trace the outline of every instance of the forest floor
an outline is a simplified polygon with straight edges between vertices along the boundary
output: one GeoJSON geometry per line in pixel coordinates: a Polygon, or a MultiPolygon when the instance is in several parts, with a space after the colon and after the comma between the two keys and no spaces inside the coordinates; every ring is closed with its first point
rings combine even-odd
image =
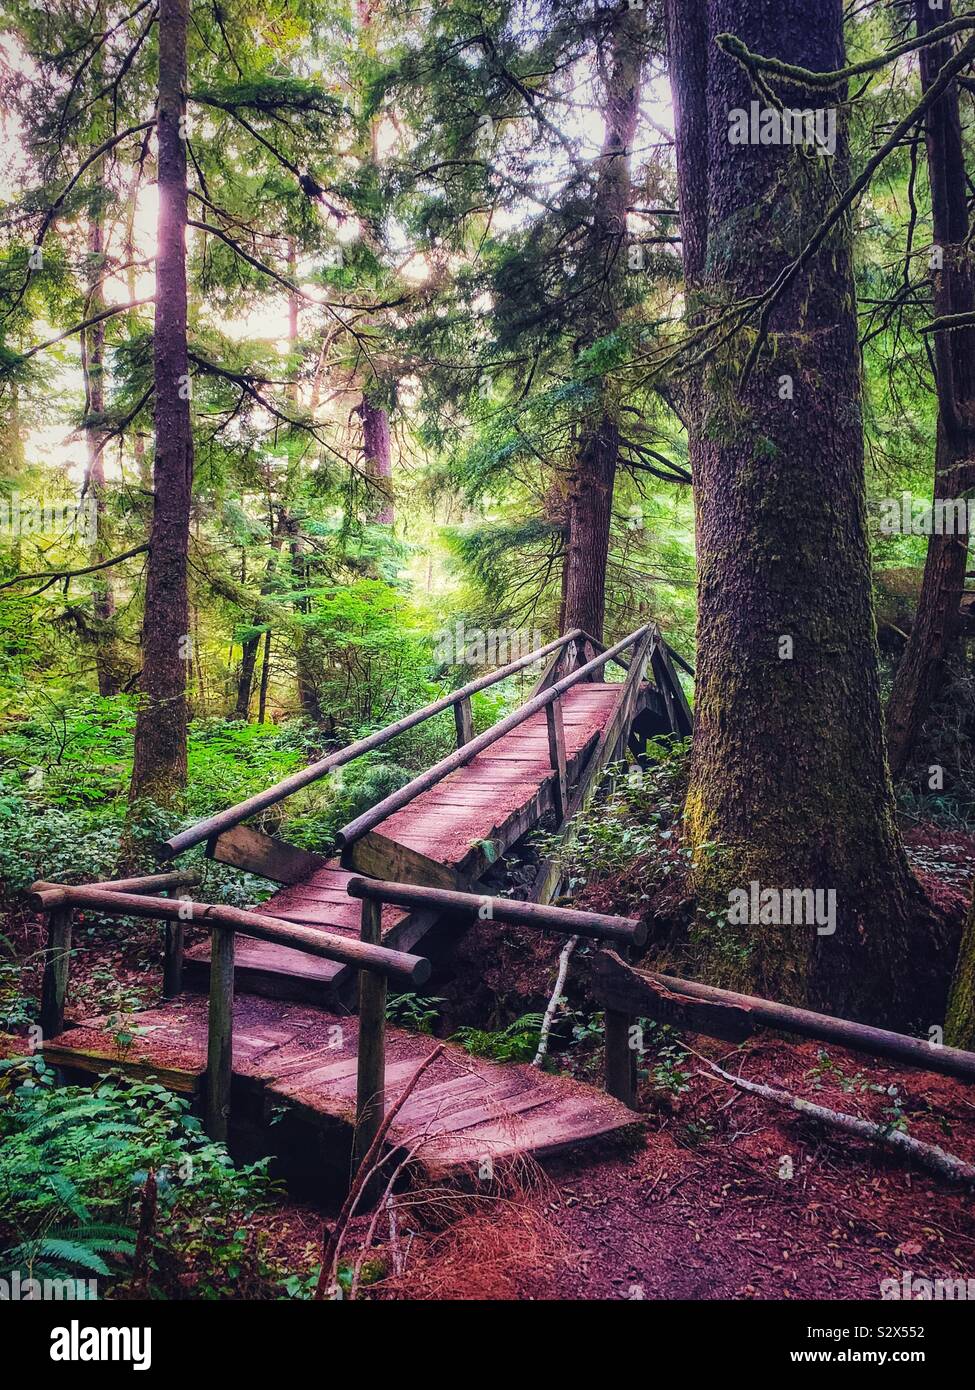
{"type": "MultiPolygon", "coordinates": [[[[372,1248],[362,1248],[369,1218],[355,1220],[347,1238],[348,1260],[365,1257],[373,1279],[364,1296],[403,1299],[880,1299],[882,1280],[909,1278],[975,1279],[975,1217],[971,1192],[929,1174],[886,1150],[823,1128],[762,1098],[744,1094],[706,1070],[705,1056],[744,1077],[801,1095],[821,1105],[892,1125],[975,1164],[975,1089],[953,1079],[888,1064],[838,1048],[766,1035],[738,1048],[701,1038],[662,1039],[641,1089],[642,1122],[634,1136],[607,1140],[539,1167],[531,1164],[488,1191],[420,1190],[402,1196],[394,1241],[384,1217],[372,1248]]],[[[72,980],[73,997],[86,1013],[147,1008],[157,1002],[158,972],[152,941],[96,942],[86,951],[83,925],[72,980]]],[[[975,875],[975,835],[922,825],[904,828],[911,860],[932,893],[961,902],[975,875]]],[[[335,1214],[286,1197],[260,1219],[263,1242],[274,1261],[307,1282],[320,1258],[323,1223],[335,1214]]],[[[564,1050],[557,1061],[582,1078],[598,1075],[598,1048],[564,1050]]],[[[521,959],[521,975],[538,985],[552,973],[535,940],[521,959]]],[[[507,978],[509,1011],[520,990],[511,957],[500,951],[493,964],[507,978]]],[[[598,906],[620,908],[630,889],[602,883],[598,906]]],[[[24,919],[17,923],[21,946],[30,948],[35,927],[24,919]]],[[[456,998],[444,1001],[455,1022],[484,1007],[459,1009],[456,998]]],[[[475,928],[461,954],[482,957],[475,928]]]]}
{"type": "MultiPolygon", "coordinates": [[[[881,1281],[892,1279],[975,1279],[975,1219],[970,1192],[929,1175],[874,1146],[831,1132],[694,1070],[687,1091],[671,1098],[643,1087],[644,1124],[637,1139],[613,1139],[513,1175],[505,1190],[485,1193],[419,1189],[400,1198],[395,1243],[383,1218],[375,1244],[362,1248],[370,1217],[353,1222],[347,1243],[350,1264],[362,1255],[376,1280],[364,1293],[368,1297],[432,1300],[756,1299],[881,1299],[881,1281]]],[[[825,1058],[815,1044],[772,1040],[735,1049],[732,1070],[842,1111],[883,1121],[895,1108],[910,1133],[975,1162],[975,1092],[952,1079],[871,1062],[837,1047],[825,1058]]],[[[286,1201],[263,1219],[268,1251],[306,1277],[320,1258],[322,1215],[306,1204],[286,1201]]],[[[728,1050],[698,1040],[701,1054],[729,1061],[728,1050]]]]}

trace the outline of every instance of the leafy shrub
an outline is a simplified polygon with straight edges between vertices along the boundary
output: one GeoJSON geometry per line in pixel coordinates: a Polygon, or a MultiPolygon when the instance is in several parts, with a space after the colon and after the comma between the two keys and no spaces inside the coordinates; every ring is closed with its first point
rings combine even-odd
{"type": "Polygon", "coordinates": [[[651,762],[647,769],[618,763],[607,770],[599,795],[584,814],[576,818],[572,836],[539,834],[533,838],[542,855],[557,862],[562,868],[568,895],[589,883],[632,869],[635,860],[641,860],[641,878],[647,883],[671,873],[675,865],[674,842],[686,789],[690,740],[655,739],[647,746],[651,762]]]}
{"type": "Polygon", "coordinates": [[[180,1296],[189,1282],[196,1298],[239,1297],[242,1274],[264,1293],[274,1290],[273,1275],[248,1240],[246,1224],[275,1194],[263,1162],[235,1169],[224,1146],[209,1141],[186,1101],[153,1081],[132,1082],[108,1075],[91,1088],[54,1086],[54,1073],[37,1057],[0,1062],[0,1272],[5,1278],[18,1268],[24,1277],[76,1277],[89,1274],[104,1280],[99,1293],[124,1294],[132,1275],[131,1263],[148,1175],[154,1174],[157,1191],[147,1275],[150,1293],[157,1297],[180,1296]]]}
{"type": "Polygon", "coordinates": [[[500,1062],[531,1062],[537,1053],[540,1030],[545,1016],[540,1013],[528,1013],[518,1018],[504,1029],[494,1033],[471,1027],[462,1028],[455,1033],[452,1040],[457,1042],[472,1055],[500,1062]]]}

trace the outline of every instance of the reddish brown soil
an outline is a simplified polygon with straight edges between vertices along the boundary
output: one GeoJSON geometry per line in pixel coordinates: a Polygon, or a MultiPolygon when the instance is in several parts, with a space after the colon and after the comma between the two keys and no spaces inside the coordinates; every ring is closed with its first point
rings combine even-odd
{"type": "MultiPolygon", "coordinates": [[[[879,1299],[880,1281],[910,1271],[917,1277],[975,1278],[975,1221],[970,1194],[884,1153],[735,1090],[718,1078],[694,1076],[690,1090],[672,1102],[644,1087],[644,1102],[652,1106],[644,1146],[627,1153],[618,1142],[606,1143],[584,1163],[579,1155],[547,1166],[551,1187],[507,1203],[484,1202],[446,1231],[418,1237],[404,1273],[375,1287],[375,1295],[400,1298],[647,1299],[879,1299]],[[779,1177],[784,1156],[791,1159],[793,1177],[779,1177]]],[[[975,1091],[949,1079],[870,1063],[838,1048],[829,1051],[838,1073],[822,1068],[815,1045],[766,1042],[725,1056],[725,1069],[796,1092],[837,1110],[881,1119],[892,1098],[862,1086],[898,1087],[909,1133],[975,1161],[975,1091]]],[[[719,1048],[698,1042],[717,1059],[719,1048]]],[[[686,1067],[705,1070],[691,1057],[686,1067]]]]}

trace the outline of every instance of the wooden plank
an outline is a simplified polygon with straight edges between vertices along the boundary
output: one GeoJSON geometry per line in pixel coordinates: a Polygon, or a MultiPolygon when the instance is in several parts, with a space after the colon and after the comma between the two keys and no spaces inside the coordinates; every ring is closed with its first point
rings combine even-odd
{"type": "Polygon", "coordinates": [[[185,938],[185,927],[183,921],[166,921],[164,928],[164,952],[162,993],[164,998],[173,998],[182,993],[185,938]]]}
{"type": "Polygon", "coordinates": [[[630,967],[612,950],[598,952],[592,962],[592,984],[594,995],[606,1008],[629,1020],[639,1017],[647,1017],[680,1029],[739,1043],[753,1033],[754,1025],[751,1011],[738,1005],[699,1000],[671,991],[651,976],[630,967]]]}
{"type": "Polygon", "coordinates": [[[42,989],[40,1020],[43,1039],[55,1037],[64,1030],[64,1014],[69,975],[72,934],[72,910],[69,905],[56,907],[46,915],[48,928],[42,989]]]}
{"type": "Polygon", "coordinates": [[[630,1030],[634,1020],[630,1014],[607,1008],[605,1014],[605,1090],[633,1110],[636,1104],[637,1074],[636,1050],[632,1047],[630,1030]]]}
{"type": "Polygon", "coordinates": [[[343,851],[342,862],[347,868],[371,877],[418,883],[448,889],[462,889],[466,881],[454,869],[375,831],[371,831],[355,841],[343,851]]]}
{"type": "MultiPolygon", "coordinates": [[[[689,736],[693,730],[693,716],[681,683],[674,669],[672,657],[675,655],[663,641],[659,645],[659,667],[667,684],[668,690],[661,691],[668,706],[668,712],[672,711],[672,727],[681,736],[689,736]]],[[[657,668],[654,672],[657,679],[657,668]]],[[[659,677],[657,681],[659,687],[660,682],[659,677]]]]}
{"type": "MultiPolygon", "coordinates": [[[[357,1171],[377,1134],[385,1112],[385,1014],[387,990],[385,977],[363,969],[360,973],[359,998],[359,1021],[355,1132],[353,1143],[353,1174],[357,1171]]],[[[364,899],[362,903],[360,940],[364,943],[376,945],[381,942],[381,909],[378,903],[364,899]]]]}
{"type": "Polygon", "coordinates": [[[234,974],[234,931],[215,927],[211,932],[210,992],[209,1002],[205,1118],[206,1133],[215,1141],[225,1142],[228,1135],[233,1056],[234,974]]]}
{"type": "Polygon", "coordinates": [[[454,706],[454,711],[456,738],[456,747],[461,748],[473,738],[473,724],[471,703],[469,698],[465,697],[457,702],[454,706]]]}
{"type": "Polygon", "coordinates": [[[548,748],[551,766],[556,773],[553,791],[557,821],[562,824],[568,805],[568,786],[566,762],[565,731],[563,720],[563,714],[560,701],[557,700],[546,708],[548,748]]]}
{"type": "Polygon", "coordinates": [[[595,662],[590,663],[560,680],[461,748],[452,753],[340,829],[336,834],[336,843],[344,849],[415,799],[419,795],[501,739],[575,684],[590,675],[612,655],[636,644],[638,649],[646,647],[654,631],[648,624],[617,644],[595,662]]]}
{"type": "Polygon", "coordinates": [[[305,880],[318,870],[326,868],[329,861],[323,856],[306,851],[246,826],[240,825],[233,829],[225,832],[209,841],[207,851],[210,858],[280,883],[290,884],[305,880]]]}

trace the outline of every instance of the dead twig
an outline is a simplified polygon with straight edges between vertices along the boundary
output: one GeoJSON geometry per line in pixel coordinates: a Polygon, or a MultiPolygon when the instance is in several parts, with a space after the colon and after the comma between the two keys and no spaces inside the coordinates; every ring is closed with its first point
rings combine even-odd
{"type": "Polygon", "coordinates": [[[445,1051],[445,1046],[439,1043],[421,1063],[394,1103],[386,1112],[371,1145],[365,1154],[325,1245],[321,1269],[315,1293],[315,1300],[322,1300],[333,1282],[332,1272],[344,1234],[376,1165],[376,1160],[393,1120],[412,1092],[423,1074],[445,1051]]]}

